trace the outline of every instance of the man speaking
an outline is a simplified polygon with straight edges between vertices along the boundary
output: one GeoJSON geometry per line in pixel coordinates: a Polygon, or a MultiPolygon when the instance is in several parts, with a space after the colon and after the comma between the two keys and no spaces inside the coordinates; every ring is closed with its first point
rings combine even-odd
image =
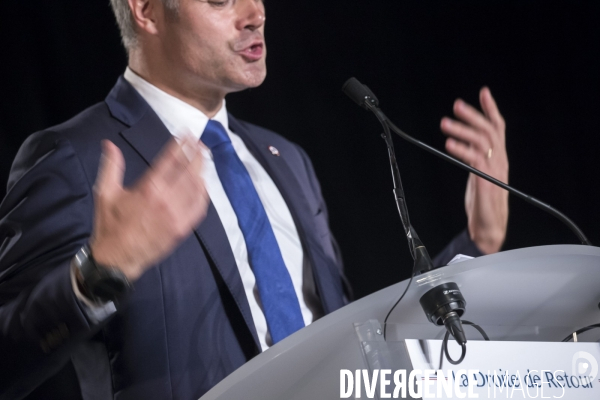
{"type": "MultiPolygon", "coordinates": [[[[271,131],[240,121],[227,113],[224,100],[227,94],[260,85],[266,76],[265,9],[261,0],[111,0],[129,58],[128,68],[105,99],[67,122],[30,136],[17,154],[9,180],[8,193],[0,208],[0,302],[1,398],[21,398],[69,363],[73,363],[84,399],[197,399],[243,363],[320,317],[346,305],[349,295],[337,246],[329,230],[326,208],[310,161],[302,149],[271,131]]],[[[454,110],[461,122],[445,119],[441,128],[452,137],[446,144],[449,152],[505,182],[508,172],[502,120],[488,89],[482,90],[483,115],[460,101],[454,110]]],[[[504,239],[508,213],[507,194],[471,176],[466,193],[469,229],[455,239],[436,263],[443,264],[454,253],[478,254],[498,251],[504,239]]]]}

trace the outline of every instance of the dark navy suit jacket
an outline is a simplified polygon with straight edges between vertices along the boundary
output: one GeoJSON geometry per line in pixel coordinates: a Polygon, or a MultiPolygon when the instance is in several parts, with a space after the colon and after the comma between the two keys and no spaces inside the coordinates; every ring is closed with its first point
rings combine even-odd
{"type": "MultiPolygon", "coordinates": [[[[95,105],[65,123],[30,136],[20,150],[13,164],[6,197],[0,206],[0,371],[0,398],[20,398],[68,364],[72,362],[84,399],[196,399],[259,352],[260,347],[244,289],[228,240],[214,207],[210,204],[206,218],[173,254],[143,275],[135,284],[134,292],[118,305],[118,313],[100,324],[91,323],[73,292],[70,277],[70,260],[89,238],[92,231],[94,199],[93,192],[101,151],[100,141],[108,138],[120,148],[126,161],[125,185],[132,185],[142,176],[171,135],[151,108],[124,79],[120,78],[104,102],[95,105]]],[[[301,148],[271,131],[237,120],[230,115],[230,128],[242,138],[248,148],[271,176],[287,203],[312,266],[316,289],[325,313],[333,312],[345,304],[349,296],[337,247],[328,227],[327,210],[310,160],[301,148]],[[268,147],[275,146],[282,156],[274,157],[268,147]]],[[[468,236],[455,239],[449,252],[478,253],[468,236]]]]}

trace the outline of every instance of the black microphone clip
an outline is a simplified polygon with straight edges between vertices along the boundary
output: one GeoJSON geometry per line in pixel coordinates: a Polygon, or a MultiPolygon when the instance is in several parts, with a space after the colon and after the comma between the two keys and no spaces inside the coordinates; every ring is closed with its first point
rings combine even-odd
{"type": "Polygon", "coordinates": [[[342,88],[343,92],[347,95],[356,103],[364,109],[368,110],[372,107],[379,107],[379,101],[372,91],[365,85],[359,82],[356,78],[352,77],[345,82],[342,88]]]}

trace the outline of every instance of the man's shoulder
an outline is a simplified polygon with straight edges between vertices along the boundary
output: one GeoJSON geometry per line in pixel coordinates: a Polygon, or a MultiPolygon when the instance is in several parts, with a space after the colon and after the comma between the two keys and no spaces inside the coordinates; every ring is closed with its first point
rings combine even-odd
{"type": "Polygon", "coordinates": [[[30,135],[23,144],[23,147],[39,147],[43,148],[52,147],[54,143],[59,140],[67,140],[75,145],[96,142],[100,139],[104,138],[108,138],[121,130],[124,125],[112,117],[108,108],[105,102],[100,102],[89,107],[68,120],[59,124],[44,129],[30,135]]]}
{"type": "Polygon", "coordinates": [[[120,122],[112,117],[106,103],[100,102],[84,110],[70,119],[62,123],[39,131],[30,135],[21,146],[14,160],[9,181],[9,187],[34,165],[59,149],[84,156],[94,154],[99,154],[101,139],[113,140],[125,126],[120,122]]]}
{"type": "Polygon", "coordinates": [[[88,143],[92,142],[95,143],[102,139],[108,139],[112,136],[119,133],[125,126],[124,124],[112,116],[106,102],[100,102],[91,106],[63,123],[48,128],[36,135],[48,135],[69,140],[75,145],[88,143]]]}

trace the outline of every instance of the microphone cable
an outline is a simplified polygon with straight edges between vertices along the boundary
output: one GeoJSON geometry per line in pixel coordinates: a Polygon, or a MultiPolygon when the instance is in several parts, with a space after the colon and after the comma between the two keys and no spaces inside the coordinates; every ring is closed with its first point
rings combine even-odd
{"type": "Polygon", "coordinates": [[[561,341],[564,342],[568,342],[572,339],[575,340],[576,336],[587,331],[595,329],[600,328],[600,323],[599,323],[582,328],[574,332],[561,341]]]}
{"type": "MultiPolygon", "coordinates": [[[[453,360],[449,354],[448,349],[448,341],[450,333],[449,331],[446,331],[442,344],[442,351],[440,354],[440,365],[438,369],[442,370],[443,362],[443,356],[445,355],[449,363],[453,365],[457,365],[461,363],[464,359],[466,355],[466,344],[461,344],[461,356],[457,361],[453,360]]],[[[469,325],[473,327],[480,332],[485,341],[490,341],[489,337],[483,329],[478,325],[472,322],[466,320],[462,320],[462,325],[469,325]]]]}
{"type": "Polygon", "coordinates": [[[387,323],[388,320],[390,316],[393,311],[398,305],[404,297],[406,294],[415,276],[415,272],[414,270],[406,288],[401,296],[391,308],[387,314],[384,320],[384,328],[383,333],[384,341],[386,341],[387,323]]]}

